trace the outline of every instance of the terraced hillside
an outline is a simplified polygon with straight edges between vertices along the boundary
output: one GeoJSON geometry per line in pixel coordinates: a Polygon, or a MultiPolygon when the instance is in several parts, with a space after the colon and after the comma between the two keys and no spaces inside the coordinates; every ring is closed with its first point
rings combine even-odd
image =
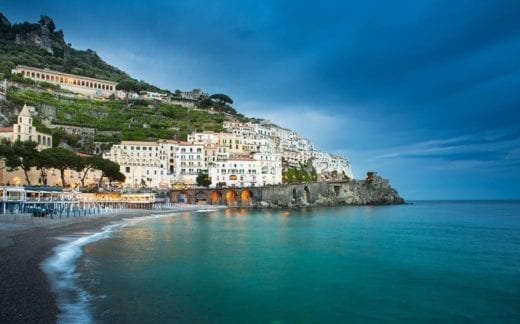
{"type": "Polygon", "coordinates": [[[7,95],[7,100],[18,106],[25,104],[33,106],[39,110],[55,110],[55,114],[39,114],[39,120],[46,118],[55,124],[90,127],[102,130],[121,131],[121,138],[96,138],[97,141],[142,140],[159,139],[172,139],[185,140],[188,134],[195,131],[221,131],[223,122],[227,117],[223,114],[219,114],[201,110],[197,110],[159,102],[139,100],[126,102],[118,100],[101,100],[70,97],[51,91],[44,91],[37,89],[15,89],[11,88],[7,95]]]}

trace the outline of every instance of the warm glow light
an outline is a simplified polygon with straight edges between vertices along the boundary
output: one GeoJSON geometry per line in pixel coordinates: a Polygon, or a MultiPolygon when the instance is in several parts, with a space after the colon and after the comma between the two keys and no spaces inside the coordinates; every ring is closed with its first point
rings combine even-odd
{"type": "Polygon", "coordinates": [[[19,186],[21,183],[21,179],[17,176],[13,178],[13,183],[17,186],[19,186]]]}

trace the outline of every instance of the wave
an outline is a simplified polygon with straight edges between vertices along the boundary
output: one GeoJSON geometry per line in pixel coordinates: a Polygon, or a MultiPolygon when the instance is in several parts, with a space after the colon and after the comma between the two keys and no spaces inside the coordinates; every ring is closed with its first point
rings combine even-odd
{"type": "Polygon", "coordinates": [[[54,254],[43,262],[41,266],[43,271],[45,272],[50,280],[53,289],[57,296],[57,303],[61,312],[58,316],[58,323],[90,323],[93,321],[89,307],[89,301],[91,297],[87,292],[79,287],[76,283],[77,274],[76,271],[76,263],[83,252],[82,247],[88,244],[109,237],[114,230],[120,224],[112,224],[105,227],[99,232],[76,238],[65,237],[58,239],[66,240],[66,243],[57,246],[54,250],[54,254]]]}
{"type": "Polygon", "coordinates": [[[108,238],[116,231],[125,227],[133,226],[143,220],[169,216],[172,214],[164,214],[162,215],[151,215],[129,218],[123,218],[121,222],[104,226],[99,232],[93,233],[89,232],[85,233],[80,233],[81,237],[58,237],[57,239],[66,242],[55,247],[51,256],[42,262],[41,267],[51,282],[51,286],[57,297],[57,305],[61,312],[58,316],[58,323],[92,323],[93,319],[90,307],[90,302],[93,297],[86,291],[78,286],[77,282],[78,275],[76,271],[76,263],[83,253],[84,246],[103,239],[108,238]]]}

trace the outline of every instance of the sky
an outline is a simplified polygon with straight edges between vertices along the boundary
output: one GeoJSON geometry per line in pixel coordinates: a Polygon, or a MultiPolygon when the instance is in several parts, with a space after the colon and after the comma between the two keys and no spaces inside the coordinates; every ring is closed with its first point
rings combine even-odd
{"type": "Polygon", "coordinates": [[[94,49],[106,62],[127,72],[133,77],[170,90],[200,88],[209,93],[226,93],[234,100],[234,107],[246,116],[268,119],[279,125],[292,129],[310,140],[321,150],[345,156],[351,161],[355,178],[363,178],[367,171],[376,171],[393,185],[405,199],[520,199],[520,1],[464,1],[425,0],[421,1],[287,1],[281,0],[241,1],[158,1],[0,0],[0,11],[13,23],[27,21],[36,22],[42,14],[50,16],[75,49],[94,49]]]}

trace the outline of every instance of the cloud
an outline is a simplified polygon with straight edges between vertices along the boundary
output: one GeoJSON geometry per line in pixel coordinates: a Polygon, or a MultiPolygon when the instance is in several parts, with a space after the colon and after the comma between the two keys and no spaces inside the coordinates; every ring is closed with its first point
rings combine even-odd
{"type": "Polygon", "coordinates": [[[520,132],[517,130],[508,131],[510,132],[473,134],[437,140],[433,140],[422,142],[407,146],[402,146],[387,150],[379,155],[375,156],[375,160],[394,159],[408,159],[438,161],[442,167],[474,169],[491,168],[517,168],[520,164],[520,156],[517,148],[520,147],[520,132]]]}

